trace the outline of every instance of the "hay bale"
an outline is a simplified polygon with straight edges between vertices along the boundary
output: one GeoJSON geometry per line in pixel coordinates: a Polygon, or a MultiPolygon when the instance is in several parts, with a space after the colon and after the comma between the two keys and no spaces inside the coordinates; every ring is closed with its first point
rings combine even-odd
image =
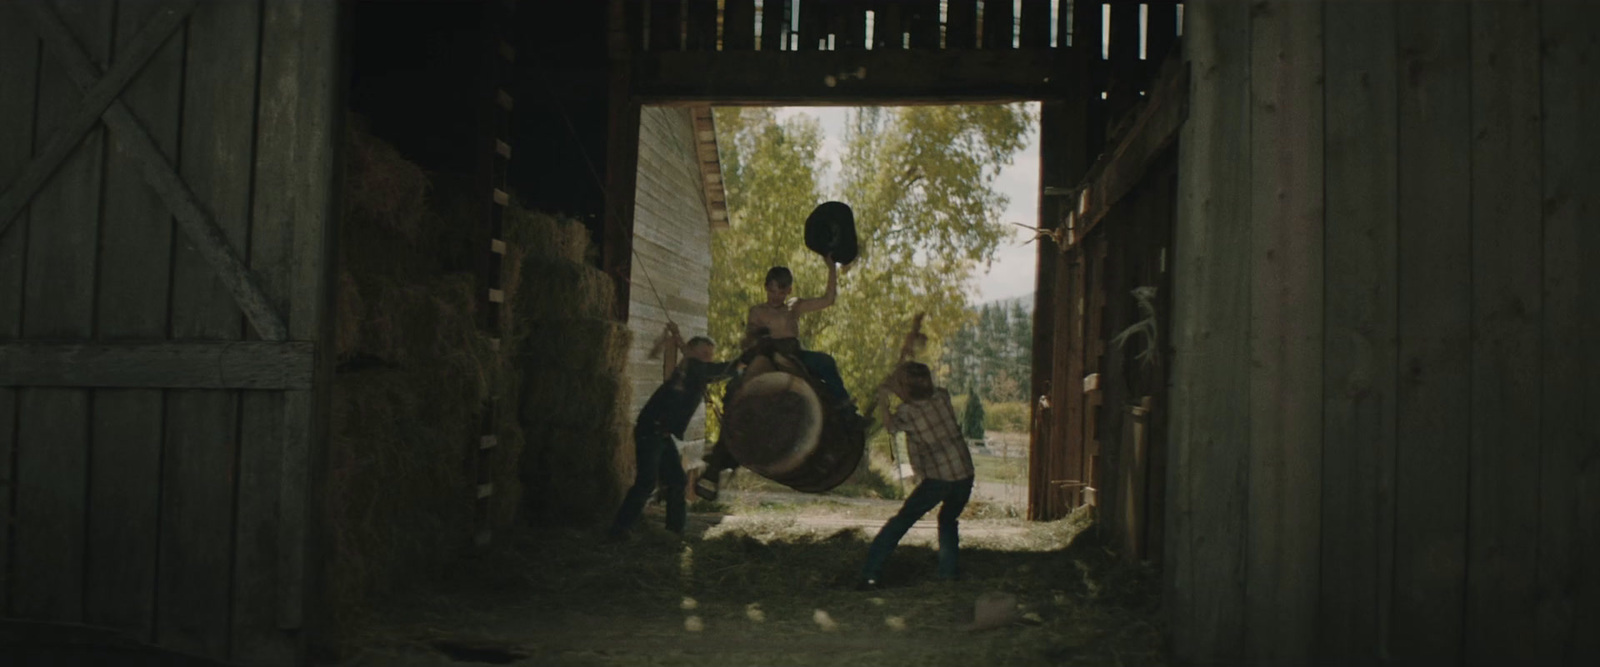
{"type": "Polygon", "coordinates": [[[528,320],[551,320],[573,318],[605,318],[611,314],[616,297],[616,287],[611,277],[596,268],[559,258],[540,257],[530,253],[523,257],[518,268],[518,283],[515,287],[515,300],[511,305],[516,318],[528,320]]]}
{"type": "Polygon", "coordinates": [[[547,425],[529,427],[528,450],[538,455],[525,458],[525,475],[533,480],[524,490],[524,503],[531,515],[550,523],[585,524],[608,519],[626,486],[619,452],[627,451],[631,457],[631,443],[624,449],[624,438],[628,436],[627,428],[614,424],[583,427],[547,425]]]}
{"type": "Polygon", "coordinates": [[[354,116],[349,124],[344,188],[342,194],[348,219],[360,226],[371,226],[415,244],[422,238],[430,183],[428,176],[420,167],[408,161],[391,145],[365,132],[365,123],[354,116]]]}
{"type": "Polygon", "coordinates": [[[573,263],[582,264],[588,262],[591,246],[588,229],[577,221],[526,209],[514,200],[508,208],[502,224],[502,234],[506,242],[523,247],[532,256],[549,259],[562,259],[573,263]]]}
{"type": "Polygon", "coordinates": [[[524,426],[547,424],[571,427],[604,428],[624,421],[631,397],[629,385],[619,376],[577,373],[561,369],[542,366],[524,366],[520,412],[524,426]]]}
{"type": "Polygon", "coordinates": [[[333,552],[327,564],[332,612],[336,619],[357,613],[371,594],[411,578],[413,574],[450,559],[461,545],[469,543],[474,499],[462,490],[471,486],[461,459],[464,446],[473,439],[483,405],[475,391],[461,383],[442,382],[455,370],[445,365],[421,370],[379,369],[337,375],[333,386],[327,519],[333,552]]]}
{"type": "Polygon", "coordinates": [[[632,331],[624,325],[608,320],[593,318],[572,318],[566,319],[527,322],[526,326],[527,342],[517,363],[525,367],[547,367],[568,371],[576,375],[598,375],[619,376],[625,372],[632,340],[632,331]]]}

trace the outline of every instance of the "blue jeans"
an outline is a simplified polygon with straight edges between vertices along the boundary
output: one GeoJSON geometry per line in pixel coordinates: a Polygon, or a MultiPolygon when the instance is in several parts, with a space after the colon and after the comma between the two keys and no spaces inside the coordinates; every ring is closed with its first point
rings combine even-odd
{"type": "Polygon", "coordinates": [[[846,389],[835,359],[827,353],[809,350],[800,350],[798,354],[801,361],[812,374],[820,380],[824,387],[835,401],[842,403],[848,401],[850,397],[846,389]]]}
{"type": "Polygon", "coordinates": [[[654,431],[641,424],[636,429],[634,437],[636,449],[637,469],[635,481],[623,500],[611,529],[613,536],[625,532],[636,522],[658,482],[664,487],[667,508],[666,523],[667,529],[680,534],[684,531],[686,520],[686,497],[687,477],[682,467],[677,448],[670,435],[654,431]]]}
{"type": "Polygon", "coordinates": [[[959,574],[957,556],[959,542],[958,518],[969,500],[973,487],[974,479],[970,477],[961,481],[923,480],[913,491],[904,503],[899,513],[888,521],[879,532],[870,547],[862,575],[862,579],[875,580],[879,578],[883,567],[895,547],[917,520],[938,505],[943,504],[938,515],[939,577],[947,579],[955,578],[959,574]]]}

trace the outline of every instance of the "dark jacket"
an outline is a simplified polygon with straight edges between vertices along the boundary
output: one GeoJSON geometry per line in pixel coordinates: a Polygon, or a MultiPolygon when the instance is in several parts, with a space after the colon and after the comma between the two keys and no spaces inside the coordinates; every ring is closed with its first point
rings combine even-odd
{"type": "Polygon", "coordinates": [[[734,372],[735,361],[706,363],[691,357],[677,367],[672,377],[654,392],[638,415],[635,428],[637,433],[664,432],[681,439],[688,424],[704,399],[704,390],[710,382],[730,378],[734,372]]]}

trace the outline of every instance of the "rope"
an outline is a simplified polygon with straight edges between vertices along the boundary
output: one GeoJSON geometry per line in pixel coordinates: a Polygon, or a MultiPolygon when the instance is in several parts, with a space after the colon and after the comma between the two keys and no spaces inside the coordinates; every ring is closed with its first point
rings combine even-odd
{"type": "MultiPolygon", "coordinates": [[[[588,153],[583,147],[582,141],[575,128],[566,109],[557,102],[555,96],[551,94],[549,82],[541,70],[540,77],[541,84],[545,90],[545,98],[551,107],[557,111],[570,137],[574,141],[592,179],[604,198],[608,214],[617,213],[612,207],[613,201],[605,183],[588,153]]],[[[647,287],[652,294],[666,321],[676,327],[676,325],[659,292],[655,287],[642,257],[630,242],[630,252],[645,277],[647,287]]],[[[634,284],[631,279],[624,279],[630,286],[634,284]]]]}

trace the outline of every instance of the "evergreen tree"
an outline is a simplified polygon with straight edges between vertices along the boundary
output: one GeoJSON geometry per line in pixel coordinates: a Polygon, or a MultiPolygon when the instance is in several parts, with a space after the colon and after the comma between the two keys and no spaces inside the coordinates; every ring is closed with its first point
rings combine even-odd
{"type": "Polygon", "coordinates": [[[1010,315],[1010,330],[1013,346],[1012,377],[1016,378],[1024,389],[1022,398],[1026,399],[1031,385],[1032,369],[1032,342],[1033,325],[1031,312],[1024,307],[1020,298],[1012,303],[1010,315]]]}
{"type": "Polygon", "coordinates": [[[967,392],[968,396],[966,405],[961,421],[963,436],[969,440],[976,440],[981,441],[985,438],[984,417],[984,412],[981,399],[976,389],[969,385],[967,392]]]}

